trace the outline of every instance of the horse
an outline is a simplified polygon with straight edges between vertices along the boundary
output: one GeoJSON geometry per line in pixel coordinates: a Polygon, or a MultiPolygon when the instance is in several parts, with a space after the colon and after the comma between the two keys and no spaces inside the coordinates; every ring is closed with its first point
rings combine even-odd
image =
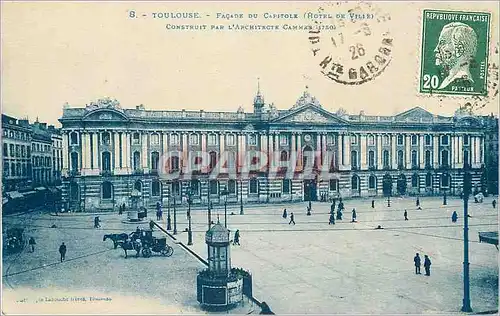
{"type": "Polygon", "coordinates": [[[104,235],[103,240],[104,241],[106,241],[108,238],[112,240],[114,245],[114,249],[116,249],[118,245],[117,242],[120,241],[126,241],[128,237],[128,234],[124,233],[120,233],[122,234],[108,234],[104,235]]]}
{"type": "Polygon", "coordinates": [[[134,241],[128,240],[124,241],[121,241],[117,242],[118,246],[119,246],[124,250],[125,254],[125,258],[128,258],[127,251],[130,250],[135,250],[136,252],[136,258],[139,257],[140,253],[141,247],[140,243],[134,241]]]}

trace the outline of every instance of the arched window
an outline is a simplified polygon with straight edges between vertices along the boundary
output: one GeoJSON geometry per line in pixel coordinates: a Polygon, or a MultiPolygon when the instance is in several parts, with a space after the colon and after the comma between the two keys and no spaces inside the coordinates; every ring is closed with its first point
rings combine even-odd
{"type": "Polygon", "coordinates": [[[431,152],[430,150],[426,150],[425,155],[425,164],[428,169],[432,164],[431,161],[431,152]]]}
{"type": "Polygon", "coordinates": [[[419,178],[418,174],[414,173],[412,176],[412,181],[411,179],[412,187],[414,187],[415,188],[419,186],[419,178]]]}
{"type": "Polygon", "coordinates": [[[389,168],[390,164],[390,159],[389,152],[388,150],[384,150],[383,153],[383,164],[384,168],[389,168]]]}
{"type": "Polygon", "coordinates": [[[464,150],[463,155],[464,166],[470,167],[470,157],[469,152],[468,150],[464,150]]]}
{"type": "Polygon", "coordinates": [[[404,154],[403,150],[399,150],[397,154],[397,160],[398,168],[404,168],[404,154]]]}
{"type": "Polygon", "coordinates": [[[217,153],[213,151],[209,153],[210,160],[209,161],[209,165],[210,169],[216,168],[215,167],[217,164],[217,153]]]}
{"type": "Polygon", "coordinates": [[[219,191],[219,182],[216,180],[210,180],[209,183],[209,191],[211,195],[217,195],[219,191]]]}
{"type": "Polygon", "coordinates": [[[159,167],[159,153],[157,152],[151,152],[151,169],[157,171],[159,167]]]}
{"type": "Polygon", "coordinates": [[[418,155],[416,150],[412,150],[411,155],[411,163],[413,168],[417,168],[419,166],[418,155]]]}
{"type": "Polygon", "coordinates": [[[156,133],[152,133],[150,137],[151,141],[151,145],[159,145],[160,141],[159,139],[159,135],[156,133]]]}
{"type": "MultiPolygon", "coordinates": [[[[76,152],[72,152],[71,155],[71,169],[74,173],[75,172],[78,170],[79,166],[79,162],[78,153],[76,152]]],[[[37,162],[35,159],[35,166],[37,166],[37,162]]]]}
{"type": "Polygon", "coordinates": [[[78,143],[78,133],[76,132],[72,132],[70,135],[70,141],[71,145],[77,145],[78,143]]]}
{"type": "Polygon", "coordinates": [[[281,151],[280,157],[280,161],[288,161],[288,155],[287,151],[281,151]]]}
{"type": "Polygon", "coordinates": [[[160,196],[161,188],[161,184],[158,180],[154,180],[153,182],[152,180],[151,195],[155,197],[156,197],[160,196]]]}
{"type": "Polygon", "coordinates": [[[180,141],[179,140],[179,135],[174,133],[170,135],[170,144],[173,145],[179,145],[180,141]]]}
{"type": "Polygon", "coordinates": [[[255,178],[251,178],[249,182],[249,193],[252,194],[258,194],[258,180],[255,178]]]}
{"type": "Polygon", "coordinates": [[[102,135],[102,144],[105,145],[110,145],[110,133],[108,132],[103,132],[102,135]]]}
{"type": "Polygon", "coordinates": [[[142,182],[139,180],[137,180],[134,184],[134,190],[136,190],[142,193],[142,182]]]}
{"type": "Polygon", "coordinates": [[[369,180],[369,189],[376,189],[376,182],[377,180],[375,176],[374,175],[370,175],[369,180]]]}
{"type": "Polygon", "coordinates": [[[102,162],[101,160],[102,166],[102,171],[110,171],[111,169],[111,156],[109,152],[105,151],[106,152],[102,152],[102,162]]]}
{"type": "Polygon", "coordinates": [[[141,155],[139,151],[135,151],[133,154],[133,168],[136,172],[137,171],[141,169],[141,155]]]}
{"type": "Polygon", "coordinates": [[[102,199],[111,199],[113,195],[113,187],[111,182],[106,181],[102,183],[101,189],[101,193],[102,199]]]}
{"type": "Polygon", "coordinates": [[[369,168],[373,168],[375,165],[375,152],[372,150],[371,149],[368,153],[368,160],[369,168]]]}
{"type": "Polygon", "coordinates": [[[229,180],[228,183],[228,190],[229,194],[236,194],[236,181],[234,180],[229,180]]]}
{"type": "Polygon", "coordinates": [[[358,158],[357,151],[353,150],[352,152],[351,150],[351,165],[352,169],[354,169],[358,168],[358,158]]]}
{"type": "Polygon", "coordinates": [[[449,162],[449,152],[446,150],[442,150],[441,155],[441,165],[444,166],[448,166],[449,162]]]}
{"type": "Polygon", "coordinates": [[[290,194],[291,192],[291,180],[289,179],[283,179],[282,182],[282,193],[285,194],[290,194]]]}
{"type": "Polygon", "coordinates": [[[428,172],[426,175],[426,187],[432,187],[432,173],[428,172]]]}
{"type": "Polygon", "coordinates": [[[303,152],[303,167],[305,168],[313,165],[314,163],[314,153],[311,147],[309,146],[305,146],[303,152]]]}
{"type": "Polygon", "coordinates": [[[353,175],[355,176],[352,176],[351,181],[351,189],[354,190],[359,190],[359,177],[357,175],[353,175]]]}

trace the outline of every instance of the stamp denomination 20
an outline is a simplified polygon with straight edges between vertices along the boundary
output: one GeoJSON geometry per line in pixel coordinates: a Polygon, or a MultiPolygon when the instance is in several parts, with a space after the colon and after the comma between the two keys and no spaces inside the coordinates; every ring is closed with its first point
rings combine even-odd
{"type": "Polygon", "coordinates": [[[488,75],[488,61],[490,28],[490,13],[431,10],[423,10],[423,26],[421,48],[421,68],[419,82],[419,89],[421,93],[453,94],[458,95],[487,95],[488,87],[487,83],[488,75]]]}
{"type": "Polygon", "coordinates": [[[359,85],[374,79],[384,71],[392,59],[393,39],[390,34],[388,24],[391,18],[369,3],[329,3],[318,9],[318,14],[330,13],[333,18],[328,23],[334,25],[334,29],[324,30],[321,25],[324,20],[315,21],[316,27],[309,31],[309,40],[312,45],[311,50],[314,57],[318,59],[318,63],[322,74],[335,82],[347,85],[359,85]]]}

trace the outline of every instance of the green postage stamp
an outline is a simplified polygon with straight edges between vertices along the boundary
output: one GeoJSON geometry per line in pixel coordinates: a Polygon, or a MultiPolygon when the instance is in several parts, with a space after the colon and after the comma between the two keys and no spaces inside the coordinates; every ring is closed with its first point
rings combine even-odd
{"type": "Polygon", "coordinates": [[[487,95],[487,83],[490,25],[491,13],[432,10],[423,10],[423,27],[421,47],[421,68],[419,82],[419,89],[421,93],[449,94],[462,95],[487,95]]]}

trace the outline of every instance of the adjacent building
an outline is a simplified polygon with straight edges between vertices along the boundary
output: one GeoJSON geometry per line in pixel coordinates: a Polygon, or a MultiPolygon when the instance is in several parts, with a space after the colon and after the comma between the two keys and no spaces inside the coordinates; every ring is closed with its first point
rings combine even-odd
{"type": "Polygon", "coordinates": [[[273,104],[265,104],[263,95],[258,91],[253,101],[253,112],[247,113],[241,108],[233,112],[219,112],[175,110],[148,110],[142,105],[130,109],[122,108],[118,101],[106,98],[81,107],[65,106],[61,117],[63,152],[63,199],[67,201],[71,209],[87,210],[98,209],[112,209],[119,204],[129,204],[129,197],[133,189],[141,192],[145,206],[154,206],[157,202],[170,203],[185,203],[188,194],[194,204],[247,202],[258,203],[315,200],[322,196],[347,198],[389,195],[416,195],[461,194],[464,166],[470,167],[474,188],[480,186],[485,160],[485,123],[482,118],[460,112],[450,117],[435,115],[417,106],[394,116],[370,116],[362,112],[354,116],[341,109],[334,113],[328,111],[306,90],[289,109],[278,110],[273,104]],[[192,164],[203,167],[193,170],[192,164]],[[272,160],[263,165],[262,160],[272,160]]]}
{"type": "Polygon", "coordinates": [[[30,185],[32,177],[31,172],[32,167],[31,160],[31,153],[32,131],[28,121],[26,120],[19,120],[11,116],[2,114],[2,137],[3,155],[2,192],[14,191],[20,188],[30,185]]]}

